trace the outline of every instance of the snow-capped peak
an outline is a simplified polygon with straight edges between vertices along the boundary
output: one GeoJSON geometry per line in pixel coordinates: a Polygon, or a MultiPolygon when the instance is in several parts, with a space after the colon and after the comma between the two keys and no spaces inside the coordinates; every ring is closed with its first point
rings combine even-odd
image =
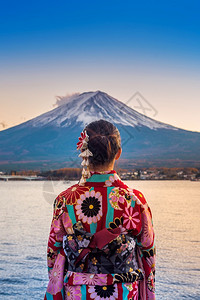
{"type": "Polygon", "coordinates": [[[162,128],[171,129],[177,129],[177,128],[157,121],[150,118],[140,113],[129,107],[122,102],[112,97],[105,93],[100,91],[94,92],[86,92],[74,97],[68,102],[62,105],[29,121],[28,120],[29,125],[36,127],[44,126],[49,125],[59,127],[75,126],[76,122],[83,127],[87,124],[93,121],[100,119],[104,119],[116,124],[135,127],[136,126],[145,126],[152,129],[162,128]]]}

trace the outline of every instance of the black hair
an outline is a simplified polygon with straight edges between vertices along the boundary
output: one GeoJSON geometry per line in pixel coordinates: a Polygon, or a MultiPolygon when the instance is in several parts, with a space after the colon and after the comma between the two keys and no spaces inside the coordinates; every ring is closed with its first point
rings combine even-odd
{"type": "Polygon", "coordinates": [[[121,139],[120,134],[116,126],[106,120],[100,119],[100,120],[89,123],[85,128],[86,131],[89,137],[88,146],[88,148],[93,154],[94,155],[89,157],[89,163],[94,166],[98,166],[106,164],[108,164],[113,161],[114,158],[118,151],[121,147],[121,139]]]}

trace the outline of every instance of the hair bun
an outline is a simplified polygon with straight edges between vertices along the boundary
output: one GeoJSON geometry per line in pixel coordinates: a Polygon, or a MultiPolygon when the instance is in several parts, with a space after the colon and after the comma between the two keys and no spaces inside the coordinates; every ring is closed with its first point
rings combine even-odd
{"type": "Polygon", "coordinates": [[[93,157],[89,157],[89,163],[95,166],[106,164],[112,162],[117,152],[121,146],[121,139],[120,134],[117,128],[111,123],[105,120],[99,120],[89,123],[85,128],[86,131],[89,136],[88,149],[93,153],[93,157]]]}

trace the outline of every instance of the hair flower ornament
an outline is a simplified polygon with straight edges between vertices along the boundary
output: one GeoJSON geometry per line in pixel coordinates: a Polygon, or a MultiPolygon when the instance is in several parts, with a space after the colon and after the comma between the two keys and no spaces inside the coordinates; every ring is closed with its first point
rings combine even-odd
{"type": "Polygon", "coordinates": [[[88,158],[89,156],[93,156],[92,152],[88,149],[88,145],[89,137],[87,134],[86,130],[84,130],[81,132],[81,136],[79,137],[79,141],[77,144],[77,150],[81,150],[82,152],[78,156],[83,158],[82,164],[81,162],[82,167],[83,165],[82,176],[79,182],[79,185],[85,185],[83,184],[87,181],[85,180],[91,176],[88,166],[89,166],[89,162],[88,158]]]}
{"type": "Polygon", "coordinates": [[[89,136],[87,134],[86,130],[81,132],[81,136],[79,138],[79,142],[77,144],[77,150],[80,150],[78,149],[82,150],[83,148],[87,148],[87,144],[89,140],[89,136]]]}

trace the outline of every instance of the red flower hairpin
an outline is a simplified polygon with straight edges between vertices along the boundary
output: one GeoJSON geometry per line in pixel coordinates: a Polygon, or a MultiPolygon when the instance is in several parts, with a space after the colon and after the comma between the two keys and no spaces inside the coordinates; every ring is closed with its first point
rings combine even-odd
{"type": "Polygon", "coordinates": [[[81,132],[81,137],[79,137],[79,142],[77,144],[77,150],[85,148],[87,148],[87,143],[89,140],[89,136],[87,134],[86,130],[81,132]]]}

